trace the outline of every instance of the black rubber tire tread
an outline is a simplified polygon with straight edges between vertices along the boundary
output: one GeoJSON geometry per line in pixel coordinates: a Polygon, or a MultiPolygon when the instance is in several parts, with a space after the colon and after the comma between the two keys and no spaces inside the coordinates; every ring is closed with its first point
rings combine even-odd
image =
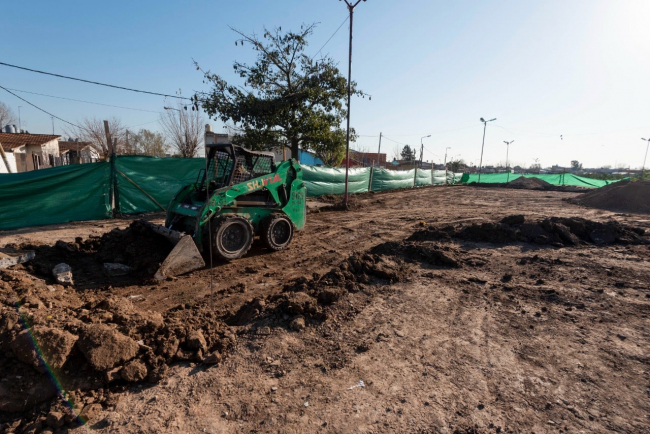
{"type": "Polygon", "coordinates": [[[282,250],[288,247],[292,240],[295,229],[293,224],[289,218],[283,214],[275,213],[268,216],[261,225],[260,232],[260,237],[264,245],[270,249],[276,251],[282,250]],[[272,229],[275,222],[280,220],[285,220],[289,225],[291,229],[291,233],[287,242],[282,245],[279,245],[274,242],[272,238],[272,229]]]}
{"type": "Polygon", "coordinates": [[[224,260],[232,260],[240,258],[246,255],[252,246],[254,238],[254,232],[253,227],[249,220],[237,214],[219,216],[212,224],[212,236],[213,234],[212,246],[214,255],[224,260]],[[221,249],[220,244],[217,242],[223,231],[235,221],[244,223],[248,230],[249,234],[249,243],[235,255],[230,254],[226,251],[221,249]]]}

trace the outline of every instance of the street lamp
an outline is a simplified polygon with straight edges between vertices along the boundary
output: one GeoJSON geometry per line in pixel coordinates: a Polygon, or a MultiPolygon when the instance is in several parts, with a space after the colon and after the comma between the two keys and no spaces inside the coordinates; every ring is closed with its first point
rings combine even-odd
{"type": "Polygon", "coordinates": [[[452,148],[450,147],[446,147],[445,150],[444,164],[445,172],[445,183],[447,183],[447,168],[446,164],[447,156],[447,151],[452,148]]]}
{"type": "Polygon", "coordinates": [[[509,149],[509,145],[515,141],[513,140],[509,141],[511,142],[505,141],[504,142],[507,146],[506,166],[507,178],[507,182],[509,182],[509,174],[510,172],[508,168],[508,159],[509,149]]]}
{"type": "Polygon", "coordinates": [[[480,162],[479,167],[479,172],[478,183],[480,183],[481,176],[482,170],[482,160],[484,148],[484,143],[486,130],[486,126],[488,122],[491,122],[496,120],[496,118],[491,119],[486,121],[485,119],[481,117],[480,121],[484,123],[484,130],[482,146],[480,162]]]}
{"type": "MultiPolygon", "coordinates": [[[[423,152],[423,138],[427,138],[432,136],[430,135],[425,136],[421,137],[421,146],[420,163],[420,167],[422,166],[423,152]]],[[[415,158],[414,161],[415,163],[415,158]]]]}
{"type": "Polygon", "coordinates": [[[347,208],[348,198],[348,184],[349,162],[349,153],[350,131],[350,116],[351,94],[351,76],[352,54],[353,17],[354,8],[361,2],[361,0],[357,0],[356,3],[352,4],[346,0],[345,1],[349,11],[349,23],[350,27],[349,38],[349,51],[348,74],[347,106],[347,118],[346,141],[346,165],[345,180],[344,199],[343,204],[345,208],[347,208]]]}
{"type": "Polygon", "coordinates": [[[645,165],[647,157],[648,152],[648,148],[650,145],[650,139],[641,138],[648,143],[646,147],[646,151],[642,168],[642,181],[645,177],[645,165]]]}

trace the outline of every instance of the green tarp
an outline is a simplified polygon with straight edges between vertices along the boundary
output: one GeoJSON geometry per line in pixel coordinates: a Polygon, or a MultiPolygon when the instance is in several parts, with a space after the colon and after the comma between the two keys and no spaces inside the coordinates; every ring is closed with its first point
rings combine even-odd
{"type": "Polygon", "coordinates": [[[378,168],[374,169],[372,184],[372,191],[382,191],[400,188],[409,188],[414,186],[415,169],[404,171],[389,170],[378,168]]]}
{"type": "Polygon", "coordinates": [[[64,166],[21,173],[0,175],[0,230],[4,230],[30,226],[89,220],[103,219],[112,217],[109,195],[110,163],[106,162],[64,166]]]}
{"type": "Polygon", "coordinates": [[[161,158],[138,156],[116,157],[116,177],[118,185],[119,206],[120,212],[125,214],[155,211],[163,211],[155,202],[166,208],[173,197],[183,186],[195,182],[199,174],[200,169],[204,168],[205,162],[204,158],[161,158]],[[137,184],[140,188],[136,187],[133,183],[137,184]]]}
{"type": "Polygon", "coordinates": [[[417,173],[415,180],[415,185],[418,186],[429,186],[433,184],[432,179],[432,171],[430,170],[425,170],[419,169],[418,168],[417,173]]]}
{"type": "MultiPolygon", "coordinates": [[[[512,181],[522,176],[529,178],[538,178],[554,185],[563,185],[585,187],[601,187],[618,181],[616,180],[599,180],[585,177],[581,177],[576,175],[567,173],[563,174],[510,174],[500,173],[498,174],[481,174],[481,183],[506,183],[508,179],[512,181]]],[[[462,176],[461,182],[465,183],[478,182],[478,174],[466,174],[462,176]]]]}
{"type": "MultiPolygon", "coordinates": [[[[344,194],[345,184],[345,168],[335,168],[321,167],[302,165],[303,173],[303,180],[306,186],[308,197],[320,196],[326,194],[344,194]]],[[[360,193],[368,191],[370,172],[370,168],[351,168],[348,174],[348,189],[349,193],[360,193]]]]}

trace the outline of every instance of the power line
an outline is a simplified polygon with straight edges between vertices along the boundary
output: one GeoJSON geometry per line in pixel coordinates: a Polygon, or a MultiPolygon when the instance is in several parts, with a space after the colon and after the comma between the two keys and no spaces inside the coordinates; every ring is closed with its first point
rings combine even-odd
{"type": "Polygon", "coordinates": [[[322,50],[330,41],[347,21],[348,21],[349,17],[347,15],[346,17],[339,27],[336,30],[317,52],[312,57],[312,59],[318,55],[322,50]]]}
{"type": "Polygon", "coordinates": [[[16,89],[8,88],[9,90],[36,95],[66,100],[78,102],[98,105],[117,108],[132,110],[145,112],[156,113],[160,113],[162,112],[156,111],[127,107],[107,104],[88,101],[80,100],[58,96],[56,96],[27,91],[16,89]]]}
{"type": "Polygon", "coordinates": [[[1,65],[37,73],[78,81],[108,87],[124,90],[141,93],[159,96],[174,98],[182,100],[190,100],[192,99],[179,96],[147,91],[134,89],[120,86],[97,82],[89,80],[66,76],[58,74],[41,71],[2,62],[0,62],[0,66],[1,65]]]}
{"type": "Polygon", "coordinates": [[[84,128],[59,117],[43,109],[28,101],[12,92],[6,88],[0,85],[0,89],[2,89],[21,100],[37,109],[61,121],[78,128],[83,129],[81,130],[86,130],[86,128],[84,128]]]}

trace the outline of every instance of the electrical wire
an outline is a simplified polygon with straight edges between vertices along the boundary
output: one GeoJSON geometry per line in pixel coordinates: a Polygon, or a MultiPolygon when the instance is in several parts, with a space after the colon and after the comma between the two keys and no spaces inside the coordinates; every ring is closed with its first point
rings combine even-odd
{"type": "Polygon", "coordinates": [[[7,88],[13,91],[48,97],[78,102],[103,106],[118,108],[139,111],[143,112],[158,113],[160,114],[162,112],[149,110],[122,106],[119,106],[107,104],[88,101],[80,100],[58,96],[56,96],[27,91],[17,89],[7,88]]]}
{"type": "Polygon", "coordinates": [[[312,57],[312,59],[316,57],[322,50],[330,41],[336,34],[347,21],[348,21],[349,18],[350,17],[346,15],[346,17],[339,27],[336,30],[317,52],[312,57]]]}
{"type": "Polygon", "coordinates": [[[108,87],[124,90],[141,93],[159,96],[174,98],[182,100],[192,100],[189,98],[183,97],[176,95],[172,95],[129,88],[126,87],[109,84],[83,79],[52,73],[19,66],[10,64],[4,62],[0,62],[0,65],[6,66],[19,69],[37,73],[62,78],[108,87]]]}
{"type": "Polygon", "coordinates": [[[59,117],[43,109],[28,101],[12,92],[6,88],[0,85],[0,89],[2,89],[21,100],[37,109],[49,115],[54,118],[73,126],[79,128],[83,130],[87,129],[80,126],[59,117]]]}

